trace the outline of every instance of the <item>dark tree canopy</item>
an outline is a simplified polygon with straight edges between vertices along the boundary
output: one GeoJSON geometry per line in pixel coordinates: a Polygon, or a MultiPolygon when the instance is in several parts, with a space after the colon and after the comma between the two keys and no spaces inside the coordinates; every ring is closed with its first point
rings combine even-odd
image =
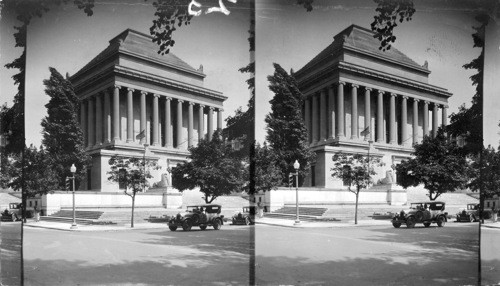
{"type": "Polygon", "coordinates": [[[201,193],[205,194],[204,199],[206,203],[210,203],[219,196],[226,195],[243,190],[248,174],[247,170],[240,159],[232,154],[233,151],[230,145],[225,143],[221,137],[219,131],[216,131],[210,141],[205,139],[201,140],[197,146],[189,148],[190,154],[188,157],[189,161],[179,164],[174,168],[172,168],[172,186],[182,192],[187,189],[199,188],[201,193]]]}
{"type": "Polygon", "coordinates": [[[283,180],[283,176],[281,170],[277,167],[276,163],[276,156],[271,148],[265,142],[264,145],[257,144],[255,148],[255,190],[264,192],[274,190],[281,185],[283,180]]]}
{"type": "Polygon", "coordinates": [[[477,191],[481,191],[481,195],[485,198],[491,198],[495,195],[500,195],[500,149],[496,150],[490,146],[489,146],[483,150],[481,156],[481,160],[474,161],[471,166],[469,175],[471,179],[468,185],[472,190],[477,191]]]}
{"type": "Polygon", "coordinates": [[[58,174],[59,180],[59,188],[63,190],[65,183],[65,177],[72,176],[70,169],[71,165],[75,164],[77,170],[75,183],[77,187],[83,181],[90,158],[85,152],[83,135],[77,117],[79,104],[71,83],[67,80],[54,68],[49,68],[51,75],[48,80],[44,80],[45,92],[50,98],[49,102],[44,106],[47,108],[47,116],[43,119],[41,124],[43,128],[42,134],[43,136],[42,142],[51,158],[49,167],[58,174]]]}
{"type": "Polygon", "coordinates": [[[396,166],[398,184],[405,188],[412,186],[416,187],[421,184],[428,190],[430,200],[434,200],[443,193],[452,192],[467,187],[468,178],[467,174],[468,170],[468,164],[464,149],[460,147],[445,136],[442,129],[439,129],[437,135],[434,139],[426,135],[421,143],[415,145],[414,158],[402,162],[396,166]]]}
{"type": "Polygon", "coordinates": [[[301,166],[299,171],[300,185],[302,184],[303,178],[307,176],[311,164],[314,160],[315,154],[309,149],[307,139],[307,132],[302,115],[302,105],[304,98],[298,87],[297,83],[294,77],[289,75],[280,65],[275,63],[275,71],[273,75],[268,76],[269,86],[270,90],[275,94],[271,102],[271,112],[266,116],[265,120],[267,124],[267,134],[266,138],[269,145],[276,155],[276,165],[281,171],[283,179],[282,184],[287,185],[288,173],[296,171],[293,168],[293,164],[297,159],[301,166]]]}

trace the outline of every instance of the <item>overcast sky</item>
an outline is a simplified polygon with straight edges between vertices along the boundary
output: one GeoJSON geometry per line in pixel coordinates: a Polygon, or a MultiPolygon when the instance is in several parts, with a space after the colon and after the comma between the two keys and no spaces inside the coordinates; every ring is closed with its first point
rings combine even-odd
{"type": "MultiPolygon", "coordinates": [[[[62,75],[75,73],[107,47],[110,40],[126,29],[129,28],[148,34],[155,10],[149,1],[96,1],[93,16],[87,17],[82,11],[75,8],[73,4],[64,5],[53,9],[42,17],[33,19],[28,31],[26,109],[26,144],[34,143],[37,147],[41,142],[41,120],[46,114],[45,104],[50,100],[44,91],[43,80],[49,78],[49,66],[56,68],[62,75]]],[[[250,14],[247,1],[240,0],[235,4],[228,2],[226,6],[231,13],[227,16],[221,13],[203,14],[193,19],[190,25],[180,27],[174,33],[175,46],[170,51],[196,69],[202,64],[206,75],[204,87],[219,91],[229,98],[224,104],[224,118],[232,114],[240,106],[246,106],[250,95],[245,81],[249,76],[237,70],[250,62],[248,36],[250,14]]],[[[4,43],[4,38],[11,39],[13,30],[5,26],[6,18],[2,25],[2,65],[18,56],[19,52],[11,48],[13,43],[4,43]]],[[[1,103],[7,101],[10,106],[16,90],[8,72],[2,69],[1,80],[2,80],[1,103]]],[[[198,1],[203,5],[205,1],[198,1]]]]}
{"type": "MultiPolygon", "coordinates": [[[[375,14],[376,4],[372,1],[325,1],[315,0],[313,12],[307,12],[302,6],[292,5],[296,1],[259,0],[257,6],[257,51],[256,55],[257,65],[257,93],[256,136],[259,141],[263,141],[266,135],[264,117],[270,111],[268,102],[273,96],[268,87],[267,76],[274,72],[272,62],[280,64],[288,72],[292,67],[296,72],[333,41],[333,36],[352,24],[369,28],[375,14]]],[[[469,78],[474,73],[461,68],[480,54],[480,48],[473,48],[472,26],[478,26],[473,17],[477,14],[476,1],[422,1],[416,0],[414,5],[416,9],[412,21],[399,24],[395,30],[396,42],[393,46],[421,65],[428,61],[430,72],[429,83],[448,89],[453,95],[449,100],[448,115],[458,111],[458,107],[463,104],[469,107],[475,90],[469,78]]],[[[499,111],[488,114],[488,122],[500,122],[499,111]]],[[[498,134],[490,130],[500,130],[498,127],[488,130],[497,137],[487,141],[498,143],[498,134]]]]}

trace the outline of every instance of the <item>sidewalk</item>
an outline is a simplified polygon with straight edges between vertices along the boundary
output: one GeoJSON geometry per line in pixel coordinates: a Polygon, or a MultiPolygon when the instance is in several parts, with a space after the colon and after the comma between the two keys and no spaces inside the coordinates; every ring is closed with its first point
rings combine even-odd
{"type": "Polygon", "coordinates": [[[381,225],[391,225],[390,220],[359,220],[357,225],[354,224],[354,220],[345,221],[341,222],[335,221],[323,221],[319,222],[303,221],[298,225],[295,225],[295,221],[290,219],[284,219],[270,218],[264,217],[262,218],[256,218],[255,224],[260,224],[278,226],[286,227],[303,228],[331,228],[354,227],[376,226],[381,225]]]}
{"type": "Polygon", "coordinates": [[[480,226],[483,227],[492,228],[496,228],[500,229],[500,222],[494,222],[490,220],[485,220],[485,223],[480,226]]]}
{"type": "Polygon", "coordinates": [[[100,225],[77,225],[77,229],[71,229],[71,223],[60,222],[42,221],[37,222],[33,221],[29,221],[26,223],[24,223],[24,227],[42,228],[66,231],[121,231],[126,230],[161,229],[168,229],[168,225],[165,223],[160,223],[138,222],[134,223],[134,228],[130,228],[130,223],[126,224],[100,225]]]}

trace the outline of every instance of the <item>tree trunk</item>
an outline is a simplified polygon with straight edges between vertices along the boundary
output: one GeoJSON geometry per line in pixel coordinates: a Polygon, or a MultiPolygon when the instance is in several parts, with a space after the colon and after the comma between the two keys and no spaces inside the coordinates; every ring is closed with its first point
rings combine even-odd
{"type": "Polygon", "coordinates": [[[134,226],[134,216],[135,200],[135,191],[132,196],[132,207],[131,222],[131,228],[135,227],[134,226]]]}
{"type": "Polygon", "coordinates": [[[355,224],[357,224],[357,220],[358,208],[358,203],[359,193],[359,189],[356,193],[355,211],[355,224]]]}

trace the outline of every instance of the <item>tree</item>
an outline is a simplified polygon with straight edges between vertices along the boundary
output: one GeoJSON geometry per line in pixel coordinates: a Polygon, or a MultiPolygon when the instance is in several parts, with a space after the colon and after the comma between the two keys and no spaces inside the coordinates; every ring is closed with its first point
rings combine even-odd
{"type": "Polygon", "coordinates": [[[464,150],[455,143],[447,139],[442,129],[439,129],[436,138],[425,136],[422,142],[414,146],[414,158],[402,162],[396,166],[398,184],[405,188],[422,184],[428,190],[430,200],[434,200],[443,193],[450,192],[454,192],[455,190],[465,188],[468,181],[468,162],[464,150]]]}
{"type": "Polygon", "coordinates": [[[132,202],[131,223],[131,227],[134,228],[134,219],[135,199],[137,192],[145,190],[150,187],[150,185],[147,179],[153,178],[149,170],[156,170],[161,168],[156,161],[146,160],[144,158],[130,157],[123,157],[115,155],[109,159],[110,171],[106,172],[109,175],[108,180],[119,184],[123,184],[125,188],[124,193],[132,198],[132,202]]]}
{"type": "Polygon", "coordinates": [[[204,199],[206,203],[210,203],[218,197],[224,195],[228,195],[233,192],[242,190],[248,174],[247,169],[242,161],[238,157],[233,155],[231,146],[223,141],[220,135],[220,131],[216,131],[211,140],[205,139],[201,140],[197,146],[189,148],[190,154],[188,157],[189,161],[180,164],[172,169],[172,186],[182,192],[187,189],[199,188],[200,192],[204,194],[204,199]]]}
{"type": "Polygon", "coordinates": [[[357,224],[358,202],[360,193],[362,189],[366,189],[374,183],[371,176],[376,174],[373,166],[381,166],[380,159],[367,156],[360,154],[346,154],[338,152],[331,158],[334,162],[334,167],[331,169],[332,173],[332,177],[341,179],[348,187],[349,191],[355,194],[355,224],[357,224]]]}
{"type": "Polygon", "coordinates": [[[264,192],[274,190],[281,184],[283,180],[283,176],[280,169],[276,165],[276,156],[273,151],[265,142],[264,145],[257,144],[255,148],[255,167],[256,165],[255,174],[255,190],[264,192]]]}
{"type": "Polygon", "coordinates": [[[491,198],[495,195],[500,195],[500,148],[496,152],[493,147],[489,146],[482,151],[482,161],[474,161],[471,166],[469,175],[471,179],[468,185],[471,189],[475,191],[480,191],[482,188],[481,196],[484,196],[486,198],[491,198]]]}
{"type": "Polygon", "coordinates": [[[86,173],[86,167],[90,161],[90,157],[85,152],[83,134],[80,127],[77,116],[79,108],[78,99],[74,92],[72,84],[67,80],[54,68],[49,68],[51,75],[48,80],[44,80],[45,92],[50,98],[49,102],[44,106],[47,108],[47,116],[42,120],[43,136],[42,142],[51,158],[49,167],[57,173],[59,178],[59,188],[63,188],[65,184],[65,177],[73,175],[70,171],[70,167],[73,163],[77,168],[75,175],[76,189],[78,186],[79,182],[83,181],[86,173]]]}
{"type": "Polygon", "coordinates": [[[49,167],[50,163],[50,157],[46,150],[44,150],[42,146],[39,151],[32,145],[24,150],[24,157],[19,154],[13,156],[12,165],[8,170],[12,179],[8,186],[17,191],[22,190],[24,184],[25,189],[24,194],[27,198],[47,194],[58,188],[58,175],[56,171],[49,167]],[[27,175],[23,178],[22,174],[23,164],[23,160],[24,158],[25,170],[27,175]]]}
{"type": "Polygon", "coordinates": [[[276,165],[281,171],[283,179],[281,185],[286,185],[286,178],[285,174],[295,171],[292,165],[296,159],[304,168],[299,169],[299,185],[301,185],[305,176],[307,176],[310,165],[315,159],[315,154],[309,149],[307,139],[307,132],[304,121],[302,117],[302,105],[304,98],[294,77],[289,75],[280,65],[275,63],[275,73],[267,78],[270,83],[269,88],[275,94],[271,102],[271,112],[266,116],[265,120],[267,124],[267,134],[266,138],[269,145],[276,155],[276,165]]]}

